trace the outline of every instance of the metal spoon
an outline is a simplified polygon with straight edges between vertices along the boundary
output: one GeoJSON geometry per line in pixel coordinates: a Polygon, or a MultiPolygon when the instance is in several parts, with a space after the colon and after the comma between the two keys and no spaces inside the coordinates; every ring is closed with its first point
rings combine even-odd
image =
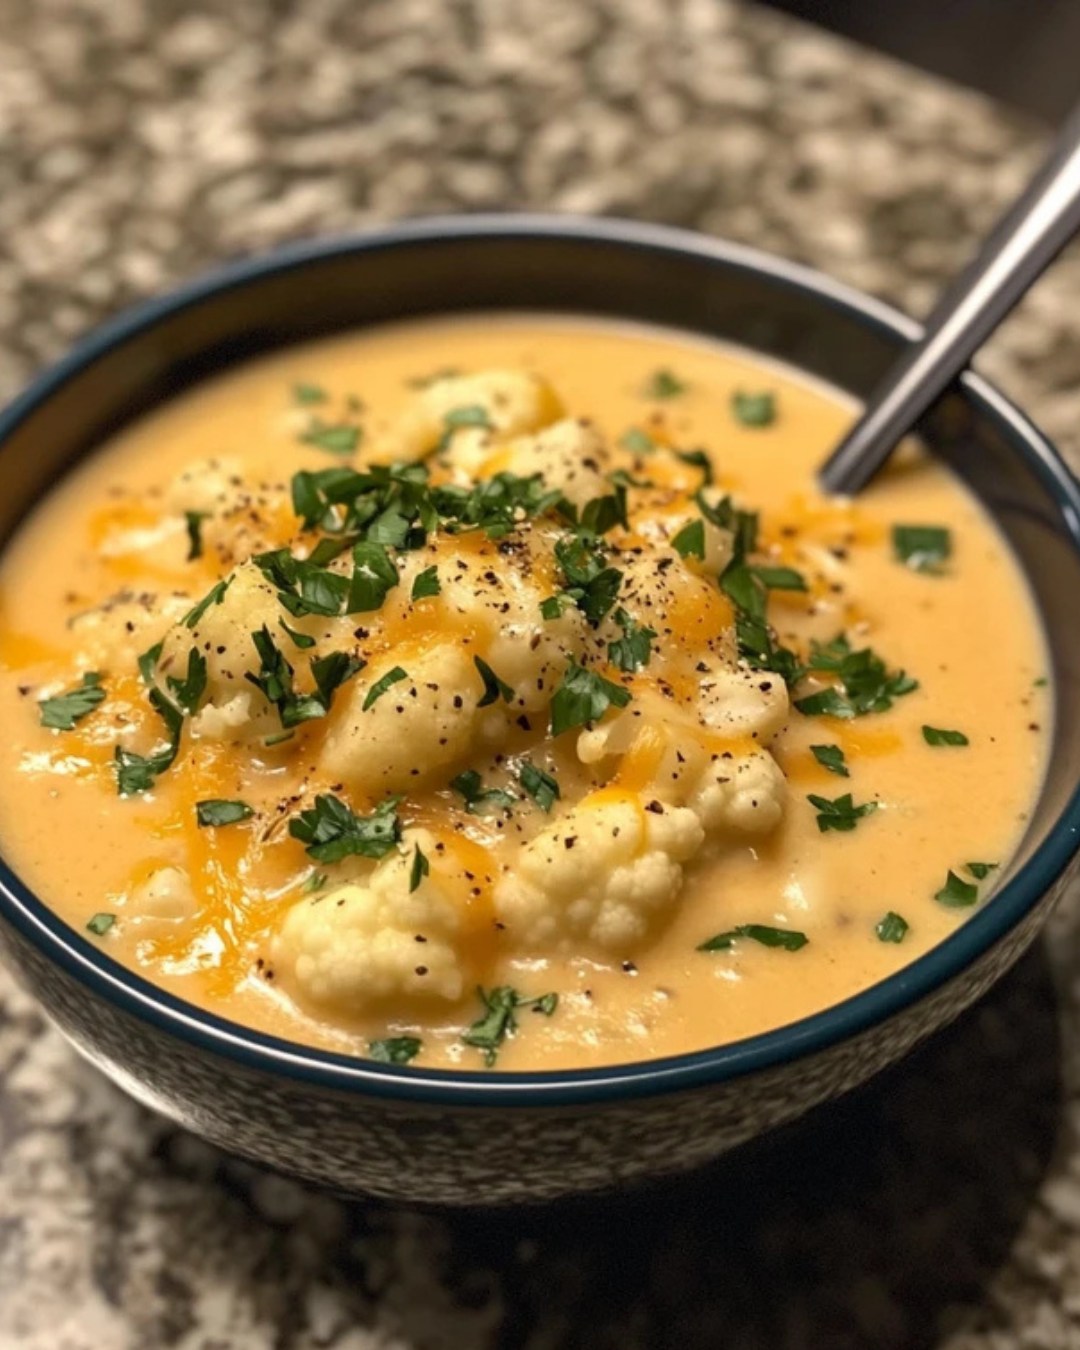
{"type": "Polygon", "coordinates": [[[991,232],[978,256],[943,295],[927,320],[925,336],[904,352],[874,393],[861,417],[820,470],[820,481],[827,492],[852,495],[865,486],[912,427],[1080,228],[1080,107],[1065,121],[1049,156],[1028,186],[991,232]]]}

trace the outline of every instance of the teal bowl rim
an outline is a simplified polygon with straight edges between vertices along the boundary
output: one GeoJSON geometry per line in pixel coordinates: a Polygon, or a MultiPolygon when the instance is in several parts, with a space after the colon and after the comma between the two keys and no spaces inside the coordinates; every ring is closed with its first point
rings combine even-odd
{"type": "MultiPolygon", "coordinates": [[[[1042,843],[1024,866],[951,936],[895,974],[828,1009],[779,1028],[724,1045],[675,1056],[601,1068],[520,1073],[429,1069],[384,1065],[358,1057],[309,1048],[247,1028],[185,1002],[124,967],[53,914],[0,858],[0,916],[44,955],[91,992],[161,1032],[251,1070],[303,1082],[312,1087],[399,1101],[468,1108],[583,1106],[714,1086],[823,1052],[899,1014],[958,976],[1024,919],[1058,879],[1080,847],[1080,785],[1042,843]]],[[[16,427],[72,377],[114,347],[211,296],[325,259],[454,239],[546,239],[628,247],[753,272],[816,297],[825,307],[842,309],[868,326],[913,341],[922,327],[893,308],[806,267],[745,246],[673,228],[612,219],[535,215],[481,215],[420,218],[352,235],[305,241],[223,267],[122,313],[81,340],[66,356],[42,373],[0,415],[0,447],[16,427]]],[[[1056,500],[1074,547],[1080,554],[1080,487],[1052,445],[1014,405],[981,377],[967,371],[958,381],[967,399],[992,420],[1056,500]]]]}

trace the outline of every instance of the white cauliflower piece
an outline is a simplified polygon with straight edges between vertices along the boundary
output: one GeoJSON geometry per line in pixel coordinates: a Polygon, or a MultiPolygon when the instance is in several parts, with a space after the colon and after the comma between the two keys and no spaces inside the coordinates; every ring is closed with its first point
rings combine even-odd
{"type": "Polygon", "coordinates": [[[766,834],[778,824],[782,814],[786,785],[783,774],[772,755],[764,751],[749,756],[725,758],[722,754],[711,762],[689,797],[687,804],[699,819],[706,833],[711,836],[727,831],[751,834],[766,834]]]}
{"type": "Polygon", "coordinates": [[[501,876],[495,890],[495,910],[517,948],[579,951],[584,943],[608,952],[625,952],[641,942],[657,919],[674,903],[683,883],[683,864],[697,852],[704,840],[701,823],[692,811],[651,802],[645,808],[635,796],[621,800],[583,801],[521,849],[512,871],[501,876]]]}
{"type": "Polygon", "coordinates": [[[320,754],[320,767],[333,778],[348,783],[355,791],[376,797],[389,792],[407,791],[446,776],[448,768],[469,753],[479,733],[477,728],[492,715],[502,725],[506,716],[498,709],[476,709],[482,686],[469,652],[451,642],[440,642],[403,659],[395,652],[370,666],[341,692],[333,721],[320,754]],[[400,660],[409,677],[393,685],[364,712],[363,703],[372,685],[400,660]]]}
{"type": "Polygon", "coordinates": [[[155,870],[132,890],[127,899],[127,913],[141,927],[167,928],[193,919],[197,912],[197,903],[189,876],[183,869],[173,866],[165,866],[155,870]]]}
{"type": "Polygon", "coordinates": [[[505,462],[497,466],[524,478],[540,473],[547,487],[561,490],[568,500],[580,508],[595,498],[610,494],[614,490],[607,475],[614,466],[611,453],[595,428],[588,422],[578,419],[566,419],[557,422],[536,434],[511,441],[506,448],[505,462]]]}
{"type": "Polygon", "coordinates": [[[514,436],[544,427],[562,414],[561,403],[549,385],[538,376],[520,370],[491,370],[474,375],[445,377],[433,381],[411,399],[392,428],[376,447],[370,458],[377,462],[410,461],[424,458],[439,446],[448,430],[457,436],[447,418],[462,409],[481,409],[488,432],[500,437],[514,436]]]}
{"type": "Polygon", "coordinates": [[[192,597],[182,593],[161,594],[121,592],[101,605],[71,618],[70,625],[81,655],[92,668],[117,669],[131,665],[153,642],[164,626],[177,620],[192,607],[192,597]]]}
{"type": "Polygon", "coordinates": [[[704,545],[704,558],[700,560],[694,558],[692,565],[716,578],[727,566],[733,555],[733,537],[730,531],[723,529],[706,519],[695,508],[648,516],[638,516],[633,523],[635,531],[655,545],[666,548],[671,546],[671,542],[683,527],[696,521],[702,522],[704,545]]]}
{"type": "Polygon", "coordinates": [[[273,966],[309,1000],[348,1015],[360,1013],[371,1004],[405,996],[455,1001],[463,995],[467,970],[456,943],[462,927],[461,910],[440,874],[432,839],[425,830],[405,831],[402,853],[395,853],[375,866],[366,882],[348,884],[298,903],[288,913],[269,950],[273,966]],[[417,844],[432,861],[431,871],[412,893],[409,889],[412,853],[417,844]]]}
{"type": "Polygon", "coordinates": [[[719,667],[701,677],[698,700],[698,716],[703,725],[731,735],[749,734],[762,741],[769,741],[785,723],[790,708],[787,687],[783,678],[770,672],[739,668],[719,667]]]}

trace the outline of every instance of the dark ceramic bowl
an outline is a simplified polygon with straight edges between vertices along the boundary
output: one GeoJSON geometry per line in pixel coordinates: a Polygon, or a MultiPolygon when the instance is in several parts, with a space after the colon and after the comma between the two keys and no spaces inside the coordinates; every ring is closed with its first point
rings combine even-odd
{"type": "MultiPolygon", "coordinates": [[[[700,1053],[600,1070],[528,1074],[436,1071],[388,1066],[302,1047],[254,1032],[179,1001],[127,970],[54,916],[10,870],[0,866],[0,950],[72,1043],[135,1097],[227,1149],[342,1190],[437,1202],[512,1202],[600,1188],[692,1166],[855,1086],[911,1049],[980,996],[1029,945],[1073,872],[1080,833],[1077,767],[1080,763],[1080,492],[1061,460],[1029,421],[981,379],[967,374],[928,418],[924,437],[989,506],[1022,562],[1051,638],[1057,706],[1053,759],[1026,838],[994,897],[929,954],[862,994],[785,1028],[700,1053]]],[[[117,428],[210,372],[273,347],[383,320],[469,309],[530,309],[620,316],[712,335],[778,358],[863,398],[918,326],[885,307],[792,264],[736,246],[674,231],[614,222],[503,217],[417,221],[360,237],[309,244],[231,268],[123,316],[83,343],[0,416],[0,539],[68,467],[117,428]]],[[[994,658],[993,616],[987,616],[987,660],[994,658]]]]}

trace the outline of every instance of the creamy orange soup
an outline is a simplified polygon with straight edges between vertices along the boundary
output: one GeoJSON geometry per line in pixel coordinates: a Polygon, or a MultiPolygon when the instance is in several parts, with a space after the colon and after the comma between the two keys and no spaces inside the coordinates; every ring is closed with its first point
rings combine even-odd
{"type": "Polygon", "coordinates": [[[63,918],[112,956],[197,1006],[299,1042],[402,1063],[520,1070],[616,1063],[692,1050],[754,1034],[821,1010],[891,974],[950,934],[988,895],[1017,842],[1040,783],[1052,709],[1040,625],[1016,563],[981,508],[947,472],[910,451],[858,502],[822,499],[813,471],[853,416],[837,395],[739,353],[657,330],[524,316],[407,324],[311,344],[228,372],[143,419],[74,471],[28,519],[0,566],[0,842],[10,863],[63,918]]]}

